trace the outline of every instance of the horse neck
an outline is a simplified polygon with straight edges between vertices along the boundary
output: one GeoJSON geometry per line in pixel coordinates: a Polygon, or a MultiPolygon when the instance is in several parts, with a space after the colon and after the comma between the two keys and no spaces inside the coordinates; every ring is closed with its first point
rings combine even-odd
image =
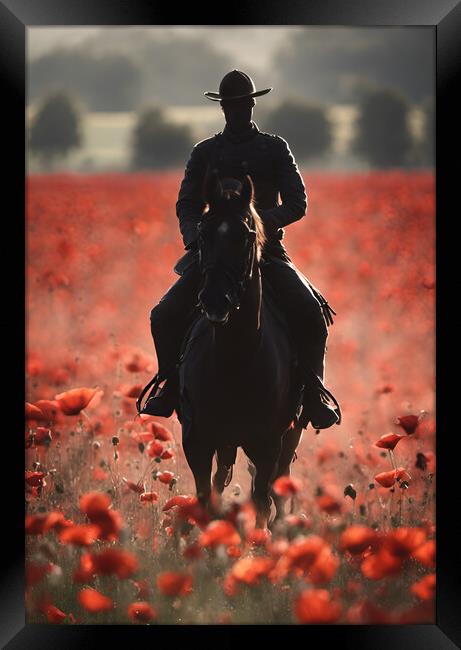
{"type": "Polygon", "coordinates": [[[241,297],[240,308],[232,311],[228,324],[222,327],[215,327],[215,344],[219,352],[222,352],[225,357],[226,353],[230,358],[240,352],[246,358],[254,352],[259,342],[261,335],[261,308],[262,300],[261,275],[257,259],[255,254],[252,272],[252,277],[248,281],[245,289],[241,297]]]}

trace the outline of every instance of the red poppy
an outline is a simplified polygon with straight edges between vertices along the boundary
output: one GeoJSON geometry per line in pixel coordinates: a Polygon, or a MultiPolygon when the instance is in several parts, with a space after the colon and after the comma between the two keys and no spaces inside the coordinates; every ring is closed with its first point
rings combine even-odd
{"type": "Polygon", "coordinates": [[[121,549],[113,548],[109,548],[102,551],[98,554],[93,553],[91,557],[96,573],[100,575],[115,575],[121,579],[128,578],[138,570],[138,560],[134,555],[121,549]]]}
{"type": "Polygon", "coordinates": [[[106,512],[109,508],[111,504],[111,500],[108,495],[100,492],[90,492],[81,496],[79,502],[80,510],[87,515],[90,520],[95,520],[106,512]]]}
{"type": "Polygon", "coordinates": [[[37,427],[34,432],[32,438],[32,446],[44,446],[48,444],[52,441],[52,434],[50,429],[43,427],[37,427]]]}
{"type": "Polygon", "coordinates": [[[418,561],[425,566],[430,567],[435,567],[436,553],[436,545],[435,540],[428,540],[412,552],[412,557],[418,561]]]}
{"type": "Polygon", "coordinates": [[[95,566],[92,557],[90,553],[85,553],[80,556],[79,566],[73,575],[73,581],[80,583],[87,583],[92,581],[95,575],[95,566]]]}
{"type": "Polygon", "coordinates": [[[363,553],[377,538],[376,532],[371,528],[361,525],[353,525],[344,530],[340,538],[339,548],[343,551],[347,551],[354,555],[363,553]]]}
{"type": "Polygon", "coordinates": [[[56,400],[38,400],[35,405],[43,414],[42,420],[48,422],[54,422],[57,418],[61,410],[59,402],[56,400]]]}
{"type": "Polygon", "coordinates": [[[309,570],[308,577],[311,583],[319,585],[330,582],[335,575],[339,567],[340,563],[339,559],[333,554],[331,547],[326,545],[320,552],[309,570]]]}
{"type": "Polygon", "coordinates": [[[91,588],[85,588],[78,593],[78,600],[84,609],[91,613],[96,613],[113,609],[113,603],[112,599],[91,588]]]}
{"type": "Polygon", "coordinates": [[[25,471],[25,480],[26,484],[30,487],[38,487],[42,488],[46,486],[45,478],[46,474],[44,472],[36,471],[25,471]]]}
{"type": "Polygon", "coordinates": [[[141,493],[139,498],[142,503],[151,503],[157,501],[158,501],[158,494],[154,492],[146,492],[142,494],[141,493]]]}
{"type": "Polygon", "coordinates": [[[374,446],[381,448],[393,450],[397,444],[404,436],[397,434],[392,433],[388,433],[380,437],[378,441],[374,443],[374,446]]]}
{"type": "Polygon", "coordinates": [[[62,531],[63,529],[74,525],[72,520],[65,519],[64,514],[58,511],[52,511],[47,515],[44,529],[46,533],[49,530],[53,530],[58,533],[62,531]]]}
{"type": "Polygon", "coordinates": [[[90,546],[98,539],[99,533],[99,527],[94,525],[77,525],[75,526],[69,527],[62,530],[59,536],[61,543],[65,544],[69,544],[77,546],[90,546]]]}
{"type": "Polygon", "coordinates": [[[299,622],[305,624],[330,624],[336,622],[339,618],[341,614],[341,606],[339,602],[332,600],[328,591],[324,589],[309,589],[301,593],[299,597],[295,600],[294,607],[295,614],[299,622]]]}
{"type": "Polygon", "coordinates": [[[148,368],[151,363],[151,358],[141,352],[135,351],[125,359],[125,367],[128,372],[136,373],[144,371],[148,368]]]}
{"type": "Polygon", "coordinates": [[[157,474],[157,477],[159,481],[165,484],[170,484],[171,482],[175,477],[173,473],[169,471],[164,471],[157,474]]]}
{"type": "Polygon", "coordinates": [[[403,483],[409,484],[411,480],[411,476],[407,471],[405,468],[401,467],[395,470],[395,476],[396,480],[399,484],[400,485],[403,483]]]}
{"type": "Polygon", "coordinates": [[[143,483],[135,483],[123,477],[122,478],[122,479],[128,488],[136,493],[141,494],[145,492],[145,487],[143,483]]]}
{"type": "Polygon", "coordinates": [[[408,415],[406,416],[402,416],[397,418],[397,423],[404,429],[407,434],[413,434],[416,430],[420,420],[419,416],[415,415],[408,415]]]}
{"type": "Polygon", "coordinates": [[[271,538],[271,531],[267,529],[260,528],[256,529],[249,532],[247,536],[247,543],[251,545],[260,546],[264,546],[271,538]]]}
{"type": "Polygon", "coordinates": [[[190,495],[176,495],[167,501],[164,505],[162,509],[163,511],[167,511],[176,506],[182,506],[189,505],[197,503],[197,497],[190,495]]]}
{"type": "Polygon", "coordinates": [[[134,602],[129,605],[127,611],[128,615],[133,621],[141,623],[148,623],[152,620],[157,619],[157,612],[149,603],[142,601],[137,601],[139,602],[134,602]]]}
{"type": "Polygon", "coordinates": [[[241,539],[239,534],[234,526],[230,522],[223,520],[216,520],[211,522],[201,534],[198,539],[198,543],[203,547],[215,547],[221,544],[228,545],[236,545],[240,543],[241,539]]]}
{"type": "Polygon", "coordinates": [[[48,515],[46,514],[40,514],[36,515],[27,515],[25,519],[25,530],[26,534],[37,535],[45,533],[45,526],[47,521],[48,515]]]}
{"type": "Polygon", "coordinates": [[[163,460],[171,459],[174,457],[174,453],[169,449],[168,449],[164,451],[163,452],[160,457],[163,460]]]}
{"type": "Polygon", "coordinates": [[[82,410],[88,406],[91,401],[100,390],[99,388],[75,388],[56,395],[55,398],[58,403],[61,410],[64,414],[69,416],[74,415],[78,415],[82,410]]]}
{"type": "Polygon", "coordinates": [[[86,514],[92,523],[99,527],[99,538],[108,541],[115,541],[119,538],[119,534],[122,527],[122,519],[120,513],[110,509],[111,501],[107,494],[96,492],[91,492],[80,497],[80,510],[86,514]]]}
{"type": "Polygon", "coordinates": [[[388,576],[398,574],[401,570],[403,559],[394,555],[387,549],[384,547],[379,549],[377,553],[371,554],[365,558],[361,565],[361,569],[364,576],[371,580],[379,580],[388,576]]]}
{"type": "Polygon", "coordinates": [[[55,606],[50,604],[51,605],[46,606],[45,611],[46,616],[49,623],[59,624],[65,619],[67,615],[61,610],[55,606]]]}
{"type": "Polygon", "coordinates": [[[302,484],[300,480],[290,476],[281,476],[274,482],[273,487],[274,492],[278,495],[283,497],[287,497],[298,493],[302,489],[302,484]]]}
{"type": "Polygon", "coordinates": [[[156,422],[152,421],[147,424],[148,429],[156,439],[165,442],[173,440],[173,436],[171,432],[164,426],[156,422]]]}
{"type": "Polygon", "coordinates": [[[383,537],[383,542],[386,547],[393,555],[404,558],[408,557],[411,554],[426,541],[426,533],[423,528],[405,527],[401,527],[391,531],[391,532],[383,537]]]}
{"type": "Polygon", "coordinates": [[[157,440],[154,439],[148,444],[147,449],[147,454],[152,458],[160,457],[160,456],[164,450],[162,443],[157,440]]]}
{"type": "Polygon", "coordinates": [[[200,558],[203,556],[203,552],[201,548],[198,544],[194,543],[192,543],[184,549],[183,553],[183,557],[190,560],[195,560],[200,558]]]}
{"type": "Polygon", "coordinates": [[[129,385],[131,386],[126,385],[122,386],[120,390],[125,397],[132,398],[138,398],[142,390],[143,386],[142,384],[138,384],[134,385],[129,385]]]}
{"type": "Polygon", "coordinates": [[[420,580],[412,585],[410,589],[412,593],[422,600],[432,600],[435,596],[436,578],[436,574],[430,574],[425,576],[420,580]]]}
{"type": "Polygon", "coordinates": [[[249,585],[258,584],[262,576],[266,576],[273,567],[275,562],[273,558],[269,557],[256,556],[254,557],[246,557],[239,560],[234,564],[231,570],[231,574],[234,579],[249,585]]]}
{"type": "Polygon", "coordinates": [[[189,595],[192,591],[192,575],[170,572],[165,572],[158,575],[156,582],[158,588],[163,595],[174,596],[184,596],[189,595]]]}
{"type": "Polygon", "coordinates": [[[301,537],[291,543],[286,552],[285,557],[287,561],[287,566],[291,569],[296,568],[306,572],[308,571],[324,547],[325,546],[325,542],[323,538],[317,535],[310,535],[306,537],[301,537]]]}
{"type": "Polygon", "coordinates": [[[41,421],[45,419],[44,413],[38,407],[26,401],[25,406],[25,417],[26,421],[32,420],[37,421],[41,421]]]}
{"type": "Polygon", "coordinates": [[[388,488],[392,487],[395,483],[396,479],[396,474],[395,470],[391,470],[393,471],[388,471],[377,474],[374,478],[375,481],[384,487],[388,488]]]}
{"type": "Polygon", "coordinates": [[[343,505],[332,496],[328,494],[324,494],[317,497],[317,503],[320,509],[329,514],[333,514],[341,511],[343,505]]]}

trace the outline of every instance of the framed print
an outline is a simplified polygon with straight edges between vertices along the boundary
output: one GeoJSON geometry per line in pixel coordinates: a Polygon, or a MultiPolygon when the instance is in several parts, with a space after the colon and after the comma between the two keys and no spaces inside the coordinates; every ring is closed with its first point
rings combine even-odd
{"type": "Polygon", "coordinates": [[[89,3],[5,0],[0,4],[4,80],[5,188],[11,207],[5,211],[6,290],[5,340],[13,352],[5,385],[5,422],[4,563],[1,581],[1,641],[4,648],[97,647],[103,642],[188,641],[231,645],[249,632],[276,643],[324,639],[366,648],[456,648],[460,643],[457,566],[455,454],[450,416],[457,412],[451,370],[456,342],[448,280],[454,276],[454,203],[459,102],[455,93],[460,54],[461,6],[454,0],[431,6],[408,0],[379,6],[371,2],[235,6],[227,24],[217,24],[219,7],[184,14],[138,0],[89,3]],[[24,416],[25,448],[17,429],[24,416]]]}

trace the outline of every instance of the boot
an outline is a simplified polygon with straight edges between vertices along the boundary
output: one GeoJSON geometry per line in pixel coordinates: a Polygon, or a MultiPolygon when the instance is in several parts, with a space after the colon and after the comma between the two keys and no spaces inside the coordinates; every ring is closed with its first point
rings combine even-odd
{"type": "Polygon", "coordinates": [[[167,377],[163,386],[159,389],[160,384],[164,379],[157,373],[154,379],[154,386],[142,409],[137,412],[149,415],[155,415],[163,417],[170,417],[176,407],[179,387],[179,377],[176,370],[167,377]]]}
{"type": "Polygon", "coordinates": [[[340,424],[341,420],[341,412],[339,404],[332,394],[324,387],[320,379],[312,372],[313,381],[308,381],[304,387],[303,408],[300,421],[304,429],[310,421],[314,429],[325,429],[330,427],[335,424],[340,424]],[[330,401],[334,402],[335,406],[331,405],[330,401]]]}

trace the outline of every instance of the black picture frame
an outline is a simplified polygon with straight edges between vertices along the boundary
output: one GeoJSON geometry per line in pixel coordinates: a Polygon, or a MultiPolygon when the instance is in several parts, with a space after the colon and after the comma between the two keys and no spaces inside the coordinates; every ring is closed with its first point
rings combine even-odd
{"type": "Polygon", "coordinates": [[[461,113],[456,91],[461,63],[461,2],[454,0],[340,0],[273,2],[254,1],[236,6],[193,4],[187,10],[146,0],[0,0],[0,68],[3,80],[2,106],[3,214],[3,311],[2,315],[3,359],[7,360],[6,351],[13,351],[11,361],[3,363],[3,414],[7,419],[4,430],[1,507],[3,564],[0,574],[0,642],[8,650],[40,648],[46,649],[95,648],[115,642],[126,647],[128,643],[148,642],[193,645],[201,643],[231,648],[242,637],[255,636],[250,642],[279,644],[296,642],[311,643],[316,641],[371,650],[439,650],[461,647],[458,539],[455,533],[459,488],[456,481],[459,460],[453,445],[459,434],[457,416],[456,377],[449,372],[457,366],[454,357],[458,321],[452,310],[455,302],[450,300],[449,281],[456,272],[456,238],[453,230],[456,216],[460,143],[458,121],[461,113]],[[271,25],[432,26],[436,42],[436,247],[437,294],[436,303],[436,409],[439,425],[436,446],[438,466],[437,483],[437,558],[436,623],[432,625],[227,626],[86,626],[26,625],[24,611],[24,552],[23,449],[19,423],[24,416],[24,393],[25,326],[28,315],[25,310],[25,235],[24,220],[27,191],[25,180],[25,132],[26,28],[35,26],[72,25],[175,25],[179,18],[184,25],[221,25],[227,10],[230,25],[271,25]]]}

